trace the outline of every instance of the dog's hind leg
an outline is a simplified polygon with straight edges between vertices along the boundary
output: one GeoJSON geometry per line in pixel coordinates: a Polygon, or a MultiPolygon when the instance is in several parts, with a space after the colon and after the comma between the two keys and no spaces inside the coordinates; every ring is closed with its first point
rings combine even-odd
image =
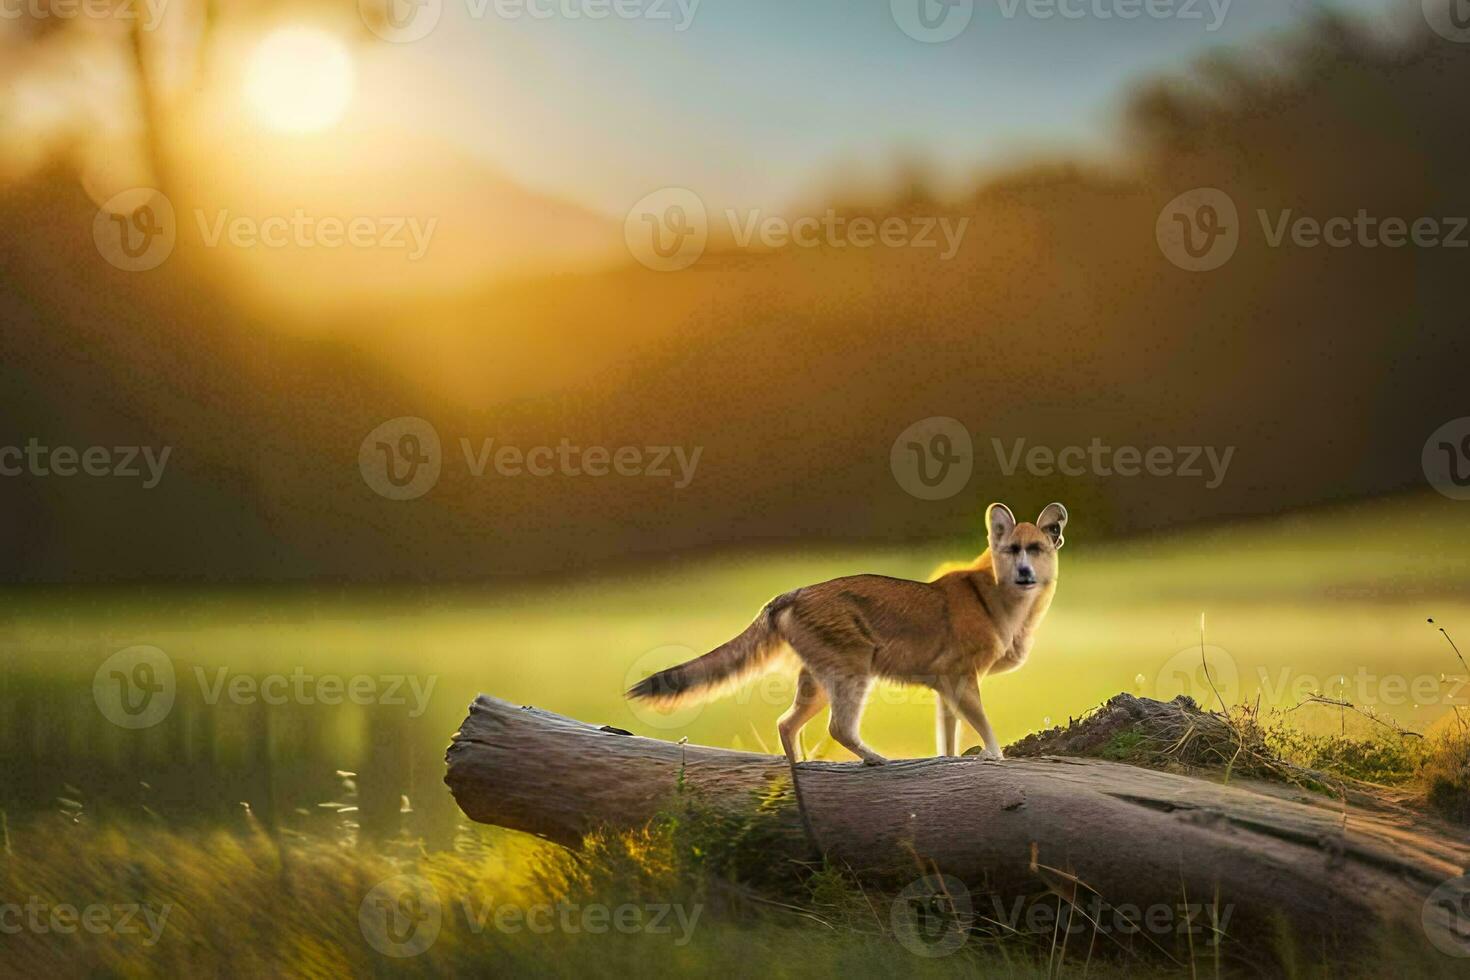
{"type": "Polygon", "coordinates": [[[803,667],[798,676],[794,702],[777,723],[782,746],[788,759],[793,763],[800,761],[798,756],[805,753],[800,741],[800,731],[828,702],[827,694],[808,669],[803,667]]]}
{"type": "Polygon", "coordinates": [[[871,677],[848,676],[839,678],[822,679],[822,684],[827,688],[831,703],[829,731],[834,740],[860,757],[865,765],[880,765],[888,761],[863,743],[859,734],[859,727],[868,691],[871,685],[871,677]]]}

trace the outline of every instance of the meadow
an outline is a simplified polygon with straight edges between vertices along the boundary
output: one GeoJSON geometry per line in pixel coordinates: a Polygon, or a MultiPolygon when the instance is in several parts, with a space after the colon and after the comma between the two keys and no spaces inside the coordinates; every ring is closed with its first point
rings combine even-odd
{"type": "MultiPolygon", "coordinates": [[[[728,699],[668,716],[630,709],[620,692],[647,673],[704,651],[738,632],[773,594],[859,570],[924,579],[939,563],[979,551],[979,541],[939,543],[911,549],[741,553],[684,558],[570,581],[540,580],[499,588],[341,590],[19,589],[4,593],[1,744],[9,892],[75,902],[147,890],[194,906],[163,934],[184,945],[134,961],[104,942],[81,961],[124,973],[165,962],[181,968],[238,944],[285,943],[275,960],[308,972],[501,962],[604,973],[637,967],[648,956],[685,957],[684,965],[727,962],[744,926],[715,916],[688,949],[567,939],[568,958],[551,957],[527,935],[442,948],[421,963],[376,960],[353,926],[360,894],[407,858],[450,892],[517,895],[551,867],[545,846],[513,834],[465,826],[442,785],[444,747],[479,692],[656,737],[759,751],[772,747],[775,719],[790,701],[789,677],[757,682],[728,699]],[[131,732],[106,720],[94,694],[93,677],[109,655],[142,644],[163,651],[173,669],[174,707],[157,725],[131,732]],[[198,910],[212,889],[238,889],[241,901],[286,903],[286,925],[256,911],[235,934],[219,917],[246,913],[198,910]]],[[[1073,517],[1056,604],[1027,667],[985,685],[988,710],[1005,743],[1072,718],[1121,690],[1164,699],[1186,692],[1203,703],[1256,702],[1306,730],[1373,729],[1365,715],[1319,704],[1288,710],[1313,693],[1345,698],[1390,724],[1424,732],[1470,701],[1462,665],[1438,628],[1470,624],[1470,527],[1450,500],[1418,494],[1128,540],[1090,541],[1083,513],[1073,517]]],[[[876,690],[864,723],[867,740],[892,757],[932,754],[932,700],[918,691],[876,690]]],[[[829,966],[908,968],[920,964],[871,928],[847,940],[769,933],[752,961],[781,975],[809,941],[823,943],[829,966]]],[[[806,733],[813,757],[843,759],[817,722],[806,733]]],[[[73,937],[49,935],[26,955],[63,957],[73,937]]]]}

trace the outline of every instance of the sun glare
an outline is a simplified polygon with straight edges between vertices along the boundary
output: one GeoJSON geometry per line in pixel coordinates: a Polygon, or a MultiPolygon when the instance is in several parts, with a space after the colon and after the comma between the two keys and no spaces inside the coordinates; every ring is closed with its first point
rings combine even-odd
{"type": "Polygon", "coordinates": [[[264,38],[250,56],[245,75],[245,91],[248,103],[260,122],[281,132],[306,133],[325,129],[340,121],[353,97],[355,73],[351,56],[343,42],[329,33],[311,28],[295,27],[277,30],[264,38]]]}

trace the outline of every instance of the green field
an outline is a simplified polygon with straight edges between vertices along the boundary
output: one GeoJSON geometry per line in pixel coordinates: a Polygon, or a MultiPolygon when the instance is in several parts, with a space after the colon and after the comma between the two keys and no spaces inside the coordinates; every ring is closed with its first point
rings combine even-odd
{"type": "MultiPolygon", "coordinates": [[[[752,970],[795,976],[803,957],[819,957],[823,975],[941,968],[910,956],[866,918],[849,932],[774,930],[716,911],[687,948],[643,937],[609,944],[562,936],[555,952],[528,935],[484,934],[451,909],[454,931],[421,960],[388,963],[363,944],[354,906],[375,882],[408,866],[464,898],[533,901],[545,852],[524,837],[467,829],[441,784],[443,747],[479,691],[657,737],[757,750],[773,744],[774,721],[790,699],[790,678],[773,676],[726,699],[670,717],[632,712],[620,693],[642,675],[707,649],[737,633],[774,593],[856,571],[924,578],[943,560],[968,557],[962,547],[936,545],[917,549],[690,558],[628,573],[504,589],[347,591],[17,590],[4,594],[0,743],[8,888],[72,903],[130,896],[178,907],[160,950],[50,934],[19,948],[33,973],[72,963],[112,974],[206,967],[224,957],[265,970],[385,972],[510,965],[571,975],[671,969],[710,970],[743,952],[752,970]],[[157,725],[131,732],[107,721],[93,693],[93,675],[111,654],[142,643],[165,651],[175,675],[176,704],[157,725]],[[292,697],[279,706],[228,693],[241,678],[248,693],[270,676],[399,682],[405,704],[329,705],[292,697]]],[[[1428,617],[1470,639],[1470,531],[1459,504],[1422,495],[1130,541],[1089,542],[1084,514],[1073,520],[1058,597],[1028,666],[984,686],[989,713],[1006,742],[1084,711],[1122,689],[1164,698],[1183,692],[1288,707],[1316,690],[1342,695],[1402,725],[1424,729],[1467,701],[1462,666],[1428,617]],[[1211,675],[1198,671],[1202,614],[1211,675]]],[[[890,757],[931,753],[932,701],[919,691],[878,690],[864,722],[867,739],[890,757]]],[[[1034,960],[1005,949],[976,951],[947,965],[1032,976],[1034,960]]],[[[1308,730],[1344,723],[1337,710],[1314,705],[1288,716],[1308,730]]],[[[808,728],[808,745],[829,759],[845,754],[825,743],[821,721],[808,728]]]]}
{"type": "MultiPolygon", "coordinates": [[[[432,695],[422,721],[435,727],[436,754],[479,692],[650,735],[755,749],[774,740],[774,720],[789,702],[790,678],[773,677],[724,700],[670,718],[633,711],[620,696],[633,679],[715,646],[740,631],[771,596],[804,584],[862,571],[924,579],[943,560],[968,557],[961,547],[934,546],[904,551],[742,555],[668,562],[656,569],[514,588],[424,592],[420,588],[345,593],[25,590],[4,595],[3,653],[15,673],[84,686],[109,653],[136,644],[156,645],[178,664],[180,688],[200,693],[197,665],[211,684],[219,677],[303,670],[310,675],[406,674],[432,695]]],[[[1080,514],[1065,549],[1058,596],[1027,667],[985,685],[989,714],[1005,742],[1078,713],[1121,690],[1164,697],[1185,691],[1204,701],[1214,696],[1197,665],[1203,619],[1215,683],[1229,697],[1286,705],[1317,688],[1366,704],[1406,725],[1425,725],[1445,713],[1447,701],[1470,702],[1453,675],[1464,672],[1429,617],[1470,639],[1470,522],[1454,501],[1419,496],[1136,540],[1091,543],[1080,514]]],[[[866,737],[889,756],[931,754],[931,700],[922,691],[877,690],[864,724],[866,737]]],[[[355,755],[353,712],[322,708],[319,720],[355,755]]],[[[809,742],[824,731],[819,719],[808,730],[809,742]]]]}

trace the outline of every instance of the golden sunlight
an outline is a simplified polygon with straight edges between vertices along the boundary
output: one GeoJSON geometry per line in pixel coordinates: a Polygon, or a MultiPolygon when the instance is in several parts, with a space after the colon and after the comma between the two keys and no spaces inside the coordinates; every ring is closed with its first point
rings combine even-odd
{"type": "Polygon", "coordinates": [[[245,74],[245,91],[248,103],[260,122],[278,131],[302,133],[324,130],[340,121],[353,97],[355,72],[351,56],[345,44],[335,36],[314,28],[294,27],[277,30],[265,37],[250,55],[245,74]]]}

